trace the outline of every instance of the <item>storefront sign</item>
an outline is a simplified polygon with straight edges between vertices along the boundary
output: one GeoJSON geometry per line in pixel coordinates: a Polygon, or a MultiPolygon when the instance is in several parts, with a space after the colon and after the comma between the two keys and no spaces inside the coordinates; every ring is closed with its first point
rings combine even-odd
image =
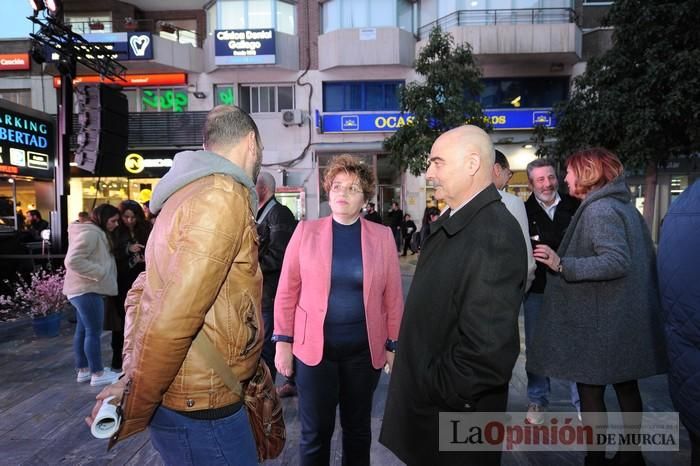
{"type": "MultiPolygon", "coordinates": [[[[324,133],[365,132],[393,132],[401,127],[412,123],[413,115],[399,112],[363,113],[331,113],[321,114],[317,112],[316,121],[316,126],[324,133]]],[[[556,123],[553,115],[550,109],[489,109],[483,111],[495,130],[508,130],[531,129],[536,125],[543,125],[547,127],[553,127],[556,123]]]]}
{"type": "Polygon", "coordinates": [[[142,155],[138,153],[131,153],[126,156],[124,164],[126,171],[132,174],[139,174],[143,172],[145,168],[171,168],[173,160],[169,158],[152,158],[144,159],[142,155]]]}
{"type": "Polygon", "coordinates": [[[9,174],[47,179],[53,179],[53,167],[55,151],[54,144],[54,124],[48,115],[10,103],[1,103],[0,108],[0,172],[9,174]]]}
{"type": "MultiPolygon", "coordinates": [[[[83,34],[83,38],[88,42],[102,45],[110,51],[109,57],[118,61],[145,60],[153,60],[153,44],[151,32],[117,32],[115,33],[93,33],[83,34]]],[[[49,61],[59,61],[59,54],[53,49],[49,49],[49,61]]],[[[80,48],[81,47],[71,43],[71,46],[80,48]]],[[[93,58],[88,53],[87,58],[93,58]]]]}
{"type": "Polygon", "coordinates": [[[220,65],[259,64],[276,64],[275,29],[246,29],[244,30],[216,30],[215,35],[215,64],[220,65]]]}
{"type": "MultiPolygon", "coordinates": [[[[74,85],[85,83],[101,83],[116,84],[125,87],[144,87],[174,85],[187,85],[187,79],[186,74],[182,73],[166,73],[164,74],[125,75],[125,81],[102,78],[99,76],[88,76],[76,77],[73,81],[74,85]]],[[[60,77],[54,77],[54,87],[59,89],[61,81],[60,77]]]]}
{"type": "Polygon", "coordinates": [[[0,71],[11,70],[30,70],[30,61],[28,53],[18,53],[16,54],[0,54],[0,71]]]}
{"type": "Polygon", "coordinates": [[[176,91],[170,90],[160,91],[160,95],[157,95],[157,91],[145,90],[142,93],[142,106],[146,112],[148,108],[164,110],[172,110],[174,112],[182,112],[188,107],[188,96],[187,91],[176,91]]]}

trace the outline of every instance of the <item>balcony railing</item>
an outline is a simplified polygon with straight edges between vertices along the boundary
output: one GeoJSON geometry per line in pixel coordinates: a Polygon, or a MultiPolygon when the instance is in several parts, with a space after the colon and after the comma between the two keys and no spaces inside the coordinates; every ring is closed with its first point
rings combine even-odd
{"type": "Polygon", "coordinates": [[[431,30],[438,26],[444,30],[459,26],[478,26],[504,24],[541,24],[564,23],[574,23],[578,20],[575,11],[569,8],[536,8],[532,9],[502,9],[480,10],[459,10],[436,20],[419,28],[419,39],[427,38],[431,30]]]}
{"type": "Polygon", "coordinates": [[[67,21],[66,24],[70,27],[72,31],[79,34],[98,33],[125,32],[135,31],[144,32],[150,32],[163,38],[169,40],[183,44],[187,44],[197,47],[201,47],[202,39],[196,31],[181,28],[161,20],[143,19],[135,20],[128,17],[121,21],[67,21]]]}

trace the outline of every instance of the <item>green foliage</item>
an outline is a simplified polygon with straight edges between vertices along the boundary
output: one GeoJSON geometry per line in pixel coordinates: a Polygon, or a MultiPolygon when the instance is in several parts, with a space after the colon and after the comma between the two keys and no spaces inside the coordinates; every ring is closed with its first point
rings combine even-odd
{"type": "Polygon", "coordinates": [[[533,138],[539,143],[555,136],[557,141],[541,148],[540,155],[566,156],[577,149],[590,146],[603,146],[616,153],[628,168],[638,168],[662,163],[675,154],[700,150],[700,26],[700,0],[672,1],[617,0],[611,8],[605,24],[614,27],[612,48],[600,56],[589,60],[586,71],[574,80],[574,90],[571,99],[557,107],[558,124],[555,130],[536,129],[533,138]]]}
{"type": "Polygon", "coordinates": [[[455,46],[451,35],[436,28],[433,29],[425,46],[421,51],[415,63],[416,72],[423,78],[419,81],[409,83],[400,91],[401,111],[413,113],[414,117],[413,122],[402,127],[384,142],[384,147],[391,155],[393,163],[401,169],[407,169],[416,176],[426,170],[428,154],[433,143],[439,135],[455,127],[468,123],[477,125],[488,130],[489,124],[483,113],[478,97],[483,88],[480,81],[481,72],[474,60],[469,44],[455,46]]]}

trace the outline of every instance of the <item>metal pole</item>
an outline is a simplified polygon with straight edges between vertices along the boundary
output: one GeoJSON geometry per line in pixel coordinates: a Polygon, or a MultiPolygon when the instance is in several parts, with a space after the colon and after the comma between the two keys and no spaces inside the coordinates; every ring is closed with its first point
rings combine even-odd
{"type": "Polygon", "coordinates": [[[72,133],[73,95],[73,81],[76,71],[76,64],[73,59],[61,60],[59,68],[61,72],[61,80],[60,101],[58,111],[58,137],[55,178],[56,196],[56,216],[52,221],[52,248],[55,253],[64,253],[67,249],[67,239],[68,213],[67,200],[70,193],[69,183],[70,173],[70,137],[72,133]]]}

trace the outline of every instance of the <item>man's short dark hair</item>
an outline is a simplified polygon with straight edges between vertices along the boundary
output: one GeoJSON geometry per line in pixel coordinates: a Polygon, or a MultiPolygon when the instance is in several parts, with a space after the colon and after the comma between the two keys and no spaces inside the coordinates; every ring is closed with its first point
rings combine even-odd
{"type": "Polygon", "coordinates": [[[203,129],[203,141],[205,149],[212,150],[217,147],[228,147],[236,144],[243,138],[252,131],[255,133],[257,143],[259,147],[262,147],[258,128],[256,124],[249,114],[237,106],[223,105],[215,106],[208,114],[203,129]]]}
{"type": "Polygon", "coordinates": [[[32,209],[27,212],[30,216],[38,218],[40,220],[42,220],[42,216],[40,212],[38,210],[32,209]]]}
{"type": "Polygon", "coordinates": [[[500,150],[496,149],[495,150],[495,159],[494,163],[499,165],[504,169],[509,169],[509,163],[505,155],[500,150]]]}
{"type": "Polygon", "coordinates": [[[536,168],[547,167],[547,166],[552,167],[556,173],[556,167],[554,163],[551,159],[539,158],[534,160],[529,163],[526,168],[528,178],[531,182],[532,180],[531,172],[536,168]]]}
{"type": "Polygon", "coordinates": [[[375,208],[375,203],[371,202],[369,202],[368,205],[370,207],[373,209],[375,208]]]}

